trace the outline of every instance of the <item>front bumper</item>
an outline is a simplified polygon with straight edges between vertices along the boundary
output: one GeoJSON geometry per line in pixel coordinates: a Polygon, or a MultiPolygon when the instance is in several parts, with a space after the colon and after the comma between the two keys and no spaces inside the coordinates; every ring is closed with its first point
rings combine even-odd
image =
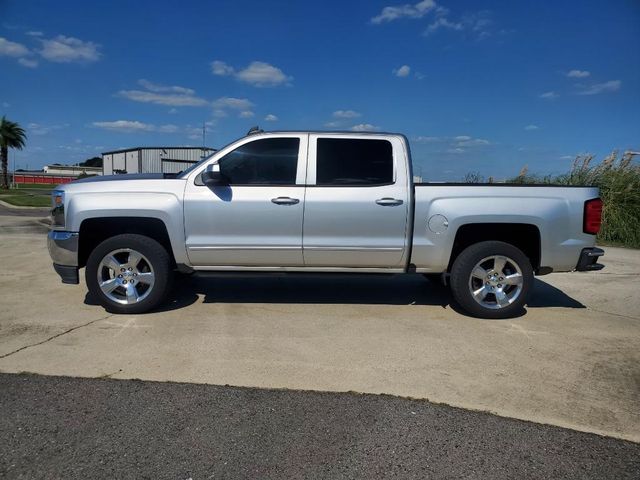
{"type": "Polygon", "coordinates": [[[604,250],[596,247],[592,247],[588,248],[584,248],[581,253],[576,268],[577,271],[591,271],[600,270],[604,268],[604,264],[597,263],[598,258],[604,255],[604,250]]]}
{"type": "Polygon", "coordinates": [[[47,240],[48,249],[56,271],[60,276],[63,283],[79,284],[78,267],[78,232],[57,231],[53,230],[48,233],[47,240]]]}

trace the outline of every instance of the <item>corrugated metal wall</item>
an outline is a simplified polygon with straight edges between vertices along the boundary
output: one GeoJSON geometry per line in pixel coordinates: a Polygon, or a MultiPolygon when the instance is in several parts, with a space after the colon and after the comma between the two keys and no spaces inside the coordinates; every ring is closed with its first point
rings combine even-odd
{"type": "Polygon", "coordinates": [[[128,173],[177,173],[188,168],[192,164],[197,162],[213,153],[214,151],[195,147],[197,148],[150,148],[134,149],[126,151],[106,154],[103,155],[103,170],[105,175],[113,174],[117,170],[124,170],[128,173]]]}
{"type": "Polygon", "coordinates": [[[103,175],[112,175],[113,173],[113,163],[112,154],[104,154],[103,157],[103,175]]]}
{"type": "Polygon", "coordinates": [[[184,170],[194,163],[200,161],[203,156],[207,156],[212,153],[200,148],[180,149],[165,148],[163,149],[142,149],[142,173],[158,172],[167,173],[175,173],[184,170]]]}

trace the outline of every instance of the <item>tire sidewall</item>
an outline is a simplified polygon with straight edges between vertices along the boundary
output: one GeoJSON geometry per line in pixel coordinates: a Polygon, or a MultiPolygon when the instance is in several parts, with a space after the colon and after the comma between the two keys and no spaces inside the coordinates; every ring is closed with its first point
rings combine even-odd
{"type": "Polygon", "coordinates": [[[108,312],[120,314],[130,314],[141,313],[151,310],[163,301],[170,286],[171,273],[170,268],[170,258],[164,247],[156,241],[146,236],[135,234],[123,234],[109,238],[98,245],[90,254],[86,264],[85,279],[90,295],[102,305],[108,312]],[[104,257],[111,252],[118,249],[130,249],[138,251],[145,256],[153,268],[155,280],[149,295],[138,303],[132,304],[121,304],[113,301],[106,296],[99,287],[97,277],[99,265],[104,257]]]}
{"type": "Polygon", "coordinates": [[[532,290],[533,282],[533,269],[529,258],[518,248],[508,243],[497,241],[486,241],[472,245],[464,250],[456,259],[452,267],[450,280],[452,293],[455,300],[462,309],[473,316],[481,318],[496,319],[512,318],[521,314],[532,290]],[[469,289],[469,280],[472,270],[480,260],[494,255],[502,255],[508,257],[516,263],[522,272],[523,280],[522,290],[515,303],[500,309],[487,309],[475,301],[469,289]]]}

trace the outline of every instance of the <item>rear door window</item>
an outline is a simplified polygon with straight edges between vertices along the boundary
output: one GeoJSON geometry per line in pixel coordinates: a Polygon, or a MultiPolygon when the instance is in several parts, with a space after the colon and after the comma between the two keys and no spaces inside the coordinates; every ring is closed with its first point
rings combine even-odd
{"type": "Polygon", "coordinates": [[[392,147],[390,141],[379,139],[352,139],[330,138],[317,138],[317,161],[316,184],[320,186],[371,186],[392,184],[394,180],[394,167],[392,147]]]}

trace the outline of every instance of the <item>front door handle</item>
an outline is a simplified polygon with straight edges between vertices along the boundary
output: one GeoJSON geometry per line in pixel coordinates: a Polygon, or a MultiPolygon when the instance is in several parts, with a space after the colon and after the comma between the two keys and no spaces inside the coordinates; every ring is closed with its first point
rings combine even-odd
{"type": "Polygon", "coordinates": [[[376,200],[377,205],[388,206],[396,206],[401,205],[403,204],[403,200],[386,197],[376,200]]]}
{"type": "Polygon", "coordinates": [[[279,197],[271,199],[271,202],[278,205],[294,205],[299,203],[300,201],[299,199],[288,197],[279,197]]]}

